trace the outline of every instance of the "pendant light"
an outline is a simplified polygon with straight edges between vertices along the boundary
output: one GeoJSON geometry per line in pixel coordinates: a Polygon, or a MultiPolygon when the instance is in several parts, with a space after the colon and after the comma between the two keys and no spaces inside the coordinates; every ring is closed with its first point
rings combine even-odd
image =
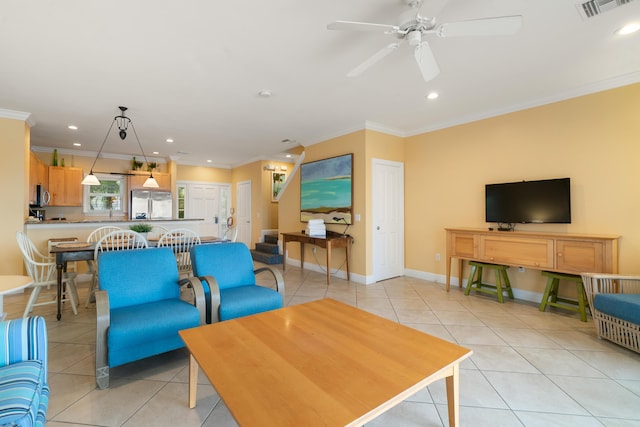
{"type": "MultiPolygon", "coordinates": [[[[130,124],[145,161],[148,165],[148,161],[147,159],[136,132],[131,119],[125,116],[125,113],[128,108],[123,106],[119,106],[121,113],[119,116],[115,116],[107,132],[96,157],[91,167],[90,172],[82,181],[82,185],[100,185],[100,182],[94,174],[93,169],[101,153],[110,133],[115,123],[119,130],[119,135],[122,140],[125,140],[127,136],[127,131],[130,124]]],[[[158,188],[159,186],[151,170],[149,178],[144,182],[143,187],[152,188],[158,188]]]]}

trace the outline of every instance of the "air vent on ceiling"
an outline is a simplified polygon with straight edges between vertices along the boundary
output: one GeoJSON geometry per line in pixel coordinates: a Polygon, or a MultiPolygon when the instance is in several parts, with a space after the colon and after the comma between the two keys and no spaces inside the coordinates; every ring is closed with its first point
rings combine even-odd
{"type": "Polygon", "coordinates": [[[634,0],[591,0],[578,5],[578,8],[582,17],[585,18],[591,18],[600,14],[604,13],[633,1],[634,0]]]}

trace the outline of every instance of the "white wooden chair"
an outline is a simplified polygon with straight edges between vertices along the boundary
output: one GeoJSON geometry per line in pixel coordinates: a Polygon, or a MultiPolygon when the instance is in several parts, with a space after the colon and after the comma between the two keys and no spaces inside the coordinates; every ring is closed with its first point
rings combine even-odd
{"type": "Polygon", "coordinates": [[[168,247],[172,248],[176,258],[180,277],[188,277],[192,275],[192,270],[190,254],[190,250],[193,246],[201,243],[200,237],[195,231],[184,228],[169,231],[160,237],[157,247],[168,247]]]}
{"type": "MultiPolygon", "coordinates": [[[[37,306],[56,303],[56,297],[49,301],[37,303],[37,300],[42,288],[52,286],[57,287],[57,274],[55,258],[41,254],[27,235],[22,232],[17,232],[16,236],[18,244],[22,253],[27,273],[33,280],[32,291],[22,316],[26,318],[36,305],[37,306]]],[[[68,297],[72,307],[73,313],[77,316],[77,302],[76,297],[77,293],[75,280],[76,276],[75,272],[71,273],[63,273],[62,284],[64,291],[63,296],[68,297]]]]}
{"type": "MultiPolygon", "coordinates": [[[[87,308],[91,302],[95,300],[95,284],[97,271],[96,264],[96,259],[92,260],[88,260],[87,263],[89,271],[92,276],[90,284],[90,287],[85,305],[85,308],[87,308]]],[[[87,239],[87,242],[92,243],[96,243],[103,237],[111,232],[120,230],[120,228],[115,226],[104,226],[98,228],[91,232],[87,239]]]]}
{"type": "Polygon", "coordinates": [[[91,284],[89,294],[86,305],[88,305],[92,298],[95,294],[95,290],[99,287],[97,275],[97,266],[99,254],[106,251],[122,250],[146,248],[148,247],[147,240],[140,234],[131,230],[117,229],[106,234],[97,241],[94,251],[94,261],[96,274],[94,274],[91,284]]]}
{"type": "Polygon", "coordinates": [[[237,226],[230,226],[232,227],[228,227],[224,234],[222,238],[223,241],[228,241],[235,242],[237,238],[238,233],[238,229],[237,226]]]}

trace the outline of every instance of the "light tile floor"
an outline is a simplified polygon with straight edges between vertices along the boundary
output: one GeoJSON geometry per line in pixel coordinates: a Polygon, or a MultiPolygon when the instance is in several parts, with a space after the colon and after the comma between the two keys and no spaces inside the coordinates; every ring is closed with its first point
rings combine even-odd
{"type": "MultiPolygon", "coordinates": [[[[446,293],[443,285],[413,278],[402,277],[366,286],[335,278],[326,286],[326,275],[290,267],[285,273],[286,305],[294,305],[326,297],[330,297],[472,349],[475,354],[461,365],[461,426],[519,426],[536,427],[559,426],[640,426],[640,355],[596,338],[593,322],[581,323],[576,314],[552,308],[540,313],[536,305],[519,301],[506,301],[503,305],[488,297],[474,295],[466,296],[457,287],[446,293]]],[[[57,322],[53,305],[35,308],[35,313],[46,316],[49,336],[49,377],[51,396],[48,417],[50,427],[93,426],[236,426],[231,415],[204,375],[200,373],[197,406],[194,410],[187,409],[188,355],[183,349],[113,369],[111,389],[99,390],[95,388],[95,307],[80,308],[76,317],[65,307],[62,320],[57,322]]],[[[371,422],[368,426],[448,426],[445,385],[441,380],[371,422]]],[[[5,296],[5,309],[11,318],[21,316],[27,295],[5,296]]],[[[81,302],[86,294],[86,286],[80,286],[81,302]]]]}

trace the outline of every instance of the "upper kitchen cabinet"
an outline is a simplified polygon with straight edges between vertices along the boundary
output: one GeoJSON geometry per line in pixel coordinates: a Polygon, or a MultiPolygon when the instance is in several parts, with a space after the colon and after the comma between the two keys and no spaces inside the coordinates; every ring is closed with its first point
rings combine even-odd
{"type": "MultiPolygon", "coordinates": [[[[149,178],[151,172],[133,171],[128,172],[131,174],[128,178],[129,190],[149,190],[151,189],[143,186],[144,182],[149,178]]],[[[153,175],[157,182],[158,182],[159,188],[153,190],[167,191],[171,191],[171,177],[170,173],[156,172],[154,170],[153,175]]]]}
{"type": "Polygon", "coordinates": [[[49,179],[48,187],[51,198],[49,205],[54,206],[82,206],[82,198],[83,196],[81,183],[83,178],[83,172],[81,168],[69,167],[50,166],[48,175],[49,179]]]}
{"type": "Polygon", "coordinates": [[[45,190],[48,186],[48,172],[47,167],[44,162],[41,161],[35,153],[31,152],[30,153],[29,185],[29,200],[35,203],[36,199],[36,185],[42,185],[45,190]]]}

